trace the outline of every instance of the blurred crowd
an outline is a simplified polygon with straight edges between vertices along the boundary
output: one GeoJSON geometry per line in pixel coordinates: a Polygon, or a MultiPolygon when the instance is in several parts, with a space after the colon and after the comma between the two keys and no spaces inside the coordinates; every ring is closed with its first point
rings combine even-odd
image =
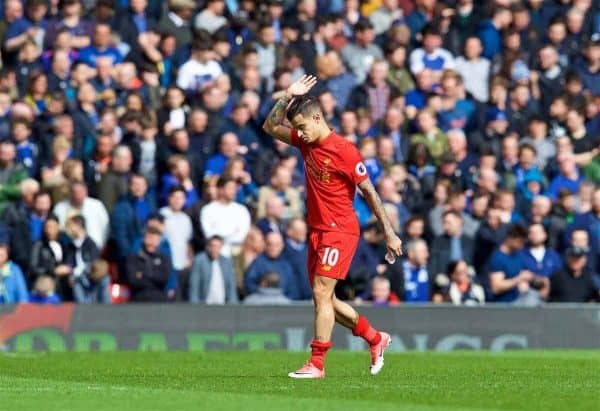
{"type": "Polygon", "coordinates": [[[600,300],[600,2],[593,0],[362,0],[4,0],[0,5],[0,303],[39,302],[117,303],[129,301],[266,304],[312,299],[306,268],[305,177],[298,150],[270,138],[261,127],[272,106],[292,82],[308,73],[320,79],[314,90],[330,126],[358,146],[394,226],[404,243],[405,256],[386,265],[384,237],[359,192],[354,203],[363,234],[347,279],[335,291],[341,299],[384,305],[433,302],[477,305],[490,302],[536,305],[545,302],[587,302],[600,300]]]}

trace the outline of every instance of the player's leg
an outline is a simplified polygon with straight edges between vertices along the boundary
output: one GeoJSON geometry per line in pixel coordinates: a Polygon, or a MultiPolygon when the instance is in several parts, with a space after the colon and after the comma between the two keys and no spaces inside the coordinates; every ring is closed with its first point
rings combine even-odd
{"type": "Polygon", "coordinates": [[[371,374],[375,375],[382,369],[384,362],[383,354],[391,341],[390,335],[384,332],[381,332],[372,327],[365,316],[361,316],[352,306],[334,297],[333,302],[336,320],[336,322],[351,330],[353,335],[361,337],[369,344],[371,356],[371,374]]]}
{"type": "Polygon", "coordinates": [[[333,305],[334,288],[338,280],[318,275],[313,276],[313,299],[315,307],[314,338],[311,344],[311,356],[309,362],[297,371],[287,374],[293,378],[320,378],[324,377],[324,367],[325,357],[331,345],[331,337],[335,320],[335,311],[333,305]]]}
{"type": "Polygon", "coordinates": [[[334,308],[335,314],[335,318],[337,323],[351,330],[355,328],[359,318],[358,312],[351,306],[343,301],[339,300],[334,294],[333,301],[334,308]]]}

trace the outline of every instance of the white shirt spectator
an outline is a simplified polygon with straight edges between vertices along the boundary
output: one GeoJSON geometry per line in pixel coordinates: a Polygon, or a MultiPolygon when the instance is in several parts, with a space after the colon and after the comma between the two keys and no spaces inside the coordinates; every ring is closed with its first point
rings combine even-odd
{"type": "Polygon", "coordinates": [[[220,65],[216,61],[212,60],[204,63],[192,58],[182,65],[178,73],[177,80],[177,86],[185,90],[197,90],[206,83],[214,80],[223,73],[220,65]]]}
{"type": "Polygon", "coordinates": [[[435,72],[440,72],[446,69],[453,69],[455,66],[454,57],[448,50],[441,48],[435,49],[431,54],[427,54],[424,48],[416,48],[410,55],[410,62],[409,60],[410,71],[415,75],[425,69],[429,69],[435,72]]]}
{"type": "Polygon", "coordinates": [[[170,207],[164,207],[159,211],[165,218],[165,229],[164,234],[170,246],[172,255],[172,263],[175,270],[184,270],[189,264],[188,245],[192,237],[193,232],[191,219],[187,214],[182,211],[178,212],[174,212],[170,207]]]}
{"type": "Polygon", "coordinates": [[[211,277],[206,299],[206,304],[225,304],[226,300],[225,284],[219,260],[211,261],[211,277]]]}
{"type": "Polygon", "coordinates": [[[242,244],[249,231],[251,222],[250,215],[246,207],[235,202],[227,204],[219,201],[213,201],[203,207],[200,213],[200,220],[205,237],[208,238],[217,235],[224,239],[224,244],[221,253],[223,256],[230,257],[232,252],[231,247],[242,244]]]}
{"type": "Polygon", "coordinates": [[[489,97],[488,92],[488,82],[490,71],[490,61],[484,58],[480,58],[475,60],[469,60],[462,56],[460,56],[455,61],[456,69],[455,67],[456,72],[460,74],[464,82],[465,90],[472,94],[475,99],[480,102],[487,102],[489,97]]]}
{"type": "Polygon", "coordinates": [[[86,225],[86,230],[89,236],[101,251],[107,240],[109,232],[109,216],[102,202],[94,198],[86,197],[81,208],[75,208],[67,199],[55,205],[53,212],[58,219],[61,229],[64,229],[66,221],[73,215],[80,214],[84,217],[86,225]]]}

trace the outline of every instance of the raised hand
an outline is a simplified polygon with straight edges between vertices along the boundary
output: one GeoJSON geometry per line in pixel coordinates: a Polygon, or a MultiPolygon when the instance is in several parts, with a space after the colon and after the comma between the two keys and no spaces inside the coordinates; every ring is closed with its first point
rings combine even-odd
{"type": "Polygon", "coordinates": [[[286,96],[288,99],[295,96],[299,96],[303,95],[307,93],[315,86],[317,82],[317,77],[310,75],[303,75],[301,78],[289,86],[286,91],[286,96]]]}

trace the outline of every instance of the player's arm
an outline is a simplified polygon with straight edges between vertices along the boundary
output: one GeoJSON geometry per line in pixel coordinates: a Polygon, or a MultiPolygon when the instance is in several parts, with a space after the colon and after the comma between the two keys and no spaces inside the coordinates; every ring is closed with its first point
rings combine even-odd
{"type": "Polygon", "coordinates": [[[287,88],[283,97],[278,100],[267,117],[263,125],[263,130],[264,130],[275,138],[289,144],[291,143],[291,133],[292,129],[282,124],[283,123],[288,105],[294,97],[303,95],[309,92],[316,83],[317,81],[316,77],[304,75],[298,80],[292,84],[287,88]]]}
{"type": "Polygon", "coordinates": [[[402,255],[402,243],[400,239],[396,234],[386,213],[379,195],[368,177],[358,185],[362,192],[364,198],[371,210],[382,226],[385,234],[387,250],[397,256],[402,255]]]}
{"type": "Polygon", "coordinates": [[[276,102],[274,106],[268,115],[263,125],[263,129],[272,136],[288,144],[291,142],[291,129],[288,127],[282,124],[285,117],[286,109],[291,99],[288,95],[287,89],[286,94],[276,102]]]}

